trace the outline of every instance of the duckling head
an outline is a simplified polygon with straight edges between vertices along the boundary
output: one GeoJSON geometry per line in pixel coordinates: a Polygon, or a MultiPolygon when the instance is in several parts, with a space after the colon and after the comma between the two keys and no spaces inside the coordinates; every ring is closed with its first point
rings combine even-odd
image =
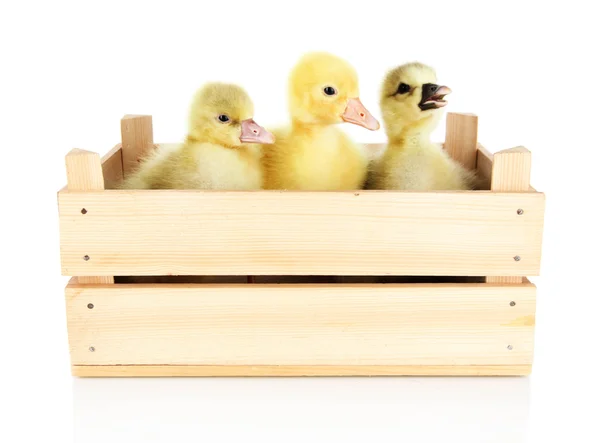
{"type": "Polygon", "coordinates": [[[231,148],[238,148],[244,143],[254,143],[269,144],[274,143],[274,136],[253,120],[254,108],[252,101],[244,89],[234,84],[214,83],[208,83],[197,92],[193,100],[190,111],[188,137],[189,141],[214,143],[231,148]]]}
{"type": "Polygon", "coordinates": [[[414,131],[428,133],[432,131],[442,114],[441,109],[448,104],[443,98],[452,92],[447,86],[441,86],[437,84],[436,74],[433,68],[423,64],[415,62],[400,66],[390,71],[386,76],[383,83],[380,102],[385,127],[390,138],[400,137],[404,131],[408,128],[414,131]]]}
{"type": "Polygon", "coordinates": [[[305,54],[292,70],[289,79],[289,107],[292,120],[305,124],[318,124],[323,125],[347,122],[359,125],[371,130],[376,130],[380,127],[379,123],[364,106],[359,99],[359,91],[357,74],[353,67],[346,61],[331,54],[320,52],[305,54]]]}

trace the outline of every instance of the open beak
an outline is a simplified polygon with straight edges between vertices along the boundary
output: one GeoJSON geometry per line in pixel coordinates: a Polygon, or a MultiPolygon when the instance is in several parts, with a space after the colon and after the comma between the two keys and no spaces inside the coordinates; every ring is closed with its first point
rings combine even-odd
{"type": "Polygon", "coordinates": [[[241,122],[241,129],[240,142],[245,143],[251,143],[272,144],[276,141],[274,135],[259,125],[252,119],[248,119],[241,122]]]}
{"type": "Polygon", "coordinates": [[[447,101],[444,100],[444,97],[452,92],[450,88],[446,86],[441,86],[434,84],[424,84],[422,87],[422,99],[419,105],[420,109],[423,111],[440,108],[447,105],[447,101]]]}
{"type": "Polygon", "coordinates": [[[353,98],[348,101],[347,106],[342,116],[343,121],[355,124],[363,127],[372,131],[380,129],[380,124],[363,105],[358,98],[353,98]]]}

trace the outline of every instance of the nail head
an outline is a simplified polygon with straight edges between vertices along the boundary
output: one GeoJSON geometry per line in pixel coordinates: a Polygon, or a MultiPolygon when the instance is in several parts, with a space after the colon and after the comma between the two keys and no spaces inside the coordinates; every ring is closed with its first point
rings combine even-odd
{"type": "Polygon", "coordinates": [[[524,212],[524,210],[522,209],[518,209],[517,212],[518,215],[522,215],[524,212]]]}
{"type": "Polygon", "coordinates": [[[93,347],[89,347],[89,351],[91,352],[95,352],[95,347],[91,346],[93,347]]]}
{"type": "Polygon", "coordinates": [[[90,259],[89,255],[86,255],[82,258],[86,261],[89,261],[90,259]]]}
{"type": "Polygon", "coordinates": [[[518,256],[514,256],[514,260],[516,261],[520,261],[521,259],[521,257],[517,255],[518,256]]]}
{"type": "Polygon", "coordinates": [[[91,303],[90,303],[87,305],[88,309],[93,309],[94,307],[95,306],[91,303]]]}
{"type": "Polygon", "coordinates": [[[507,348],[509,350],[513,350],[513,346],[512,345],[508,345],[507,348]]]}
{"type": "Polygon", "coordinates": [[[510,304],[511,307],[515,306],[517,304],[513,301],[511,301],[510,304]]]}
{"type": "Polygon", "coordinates": [[[88,211],[84,208],[82,208],[81,211],[81,213],[85,215],[88,211]]]}

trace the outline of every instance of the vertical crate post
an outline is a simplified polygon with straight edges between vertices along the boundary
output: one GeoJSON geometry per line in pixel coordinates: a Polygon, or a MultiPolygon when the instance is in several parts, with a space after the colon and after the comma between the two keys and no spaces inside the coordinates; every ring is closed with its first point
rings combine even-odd
{"type": "MultiPolygon", "coordinates": [[[[531,157],[531,152],[524,147],[520,146],[495,153],[493,159],[491,178],[491,191],[502,192],[528,192],[530,187],[531,157]]],[[[522,283],[523,277],[515,276],[487,277],[486,281],[492,283],[522,283]]],[[[524,208],[515,208],[516,213],[520,214],[516,211],[522,211],[524,208]]],[[[515,257],[518,257],[518,251],[515,251],[515,257]]]]}
{"type": "Polygon", "coordinates": [[[152,117],[148,115],[125,115],[121,120],[122,154],[124,178],[127,178],[129,174],[137,168],[140,161],[146,154],[154,148],[153,136],[152,117]]]}
{"type": "MultiPolygon", "coordinates": [[[[70,191],[91,191],[104,190],[104,180],[100,156],[96,153],[79,149],[73,149],[67,154],[65,158],[67,177],[67,189],[70,191]]],[[[77,278],[80,284],[97,284],[114,283],[114,278],[111,276],[81,276],[77,278]]],[[[86,215],[88,211],[86,208],[82,208],[82,217],[86,215]]]]}
{"type": "Polygon", "coordinates": [[[478,118],[475,114],[459,113],[448,113],[446,120],[446,135],[444,147],[451,157],[469,170],[473,170],[476,168],[477,156],[478,122],[478,118]]]}

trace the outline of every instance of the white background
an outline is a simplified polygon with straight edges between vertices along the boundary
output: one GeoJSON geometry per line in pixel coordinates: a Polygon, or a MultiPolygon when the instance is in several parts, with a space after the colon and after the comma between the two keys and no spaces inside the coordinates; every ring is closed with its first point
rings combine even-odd
{"type": "MultiPolygon", "coordinates": [[[[242,441],[485,442],[599,441],[597,360],[599,332],[598,238],[599,116],[598,23],[590,2],[546,2],[373,1],[352,2],[170,1],[151,6],[149,1],[3,2],[0,8],[0,117],[2,222],[0,254],[3,260],[0,319],[2,405],[0,441],[27,441],[130,442],[242,441]],[[439,80],[453,89],[448,110],[479,114],[480,140],[491,152],[524,144],[533,152],[532,185],[548,194],[541,277],[532,279],[538,286],[535,364],[531,377],[514,379],[432,379],[410,378],[338,379],[216,379],[110,380],[74,379],[70,376],[63,294],[66,277],[60,277],[56,192],[65,183],[64,156],[73,146],[104,153],[120,140],[119,118],[126,113],[153,114],[156,142],[177,142],[184,136],[189,99],[196,88],[209,79],[243,83],[256,103],[256,121],[267,126],[286,121],[286,73],[302,52],[315,49],[332,51],[354,63],[361,78],[361,100],[377,116],[378,85],[387,68],[416,59],[437,67],[439,80]]],[[[384,141],[384,134],[350,126],[346,129],[359,141],[384,141]]],[[[434,137],[442,141],[445,128],[441,125],[434,137]]]]}

